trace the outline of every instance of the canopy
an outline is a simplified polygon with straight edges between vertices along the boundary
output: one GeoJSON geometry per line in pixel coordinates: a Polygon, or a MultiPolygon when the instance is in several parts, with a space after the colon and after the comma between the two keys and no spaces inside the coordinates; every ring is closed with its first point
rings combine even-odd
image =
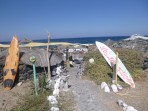
{"type": "MultiPolygon", "coordinates": [[[[18,46],[23,47],[37,47],[41,46],[54,45],[74,45],[74,44],[66,42],[53,42],[47,43],[35,42],[31,42],[27,44],[22,44],[18,46]]],[[[10,45],[6,44],[0,44],[0,47],[5,48],[10,47],[10,45]]]]}

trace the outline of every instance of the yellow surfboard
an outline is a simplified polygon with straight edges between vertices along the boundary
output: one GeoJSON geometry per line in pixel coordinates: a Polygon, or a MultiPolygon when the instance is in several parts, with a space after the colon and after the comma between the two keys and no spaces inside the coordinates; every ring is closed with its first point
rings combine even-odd
{"type": "Polygon", "coordinates": [[[19,62],[19,45],[17,36],[14,36],[10,44],[10,46],[8,50],[8,52],[5,63],[4,71],[4,75],[3,79],[4,83],[4,87],[6,90],[10,90],[12,87],[17,73],[19,62]]]}

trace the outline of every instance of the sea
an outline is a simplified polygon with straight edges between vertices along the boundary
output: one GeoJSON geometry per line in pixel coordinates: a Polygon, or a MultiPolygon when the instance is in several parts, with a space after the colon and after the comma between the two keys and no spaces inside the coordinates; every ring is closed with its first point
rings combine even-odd
{"type": "MultiPolygon", "coordinates": [[[[111,36],[109,37],[82,37],[68,38],[63,38],[51,39],[50,41],[53,42],[66,42],[78,44],[95,44],[95,41],[105,42],[106,40],[110,39],[114,41],[117,41],[125,39],[129,37],[130,36],[111,36]]],[[[48,41],[47,39],[39,39],[37,40],[32,40],[35,42],[43,42],[47,43],[48,41]]],[[[11,41],[7,42],[0,42],[0,43],[5,44],[9,44],[10,42],[11,41]]]]}
{"type": "MultiPolygon", "coordinates": [[[[110,39],[114,41],[117,41],[122,40],[130,37],[128,36],[113,36],[111,37],[84,37],[70,38],[65,38],[51,39],[51,42],[66,42],[80,44],[95,44],[95,41],[105,42],[106,40],[110,39]]],[[[45,39],[40,39],[42,40],[33,40],[36,42],[46,42],[49,40],[45,39]]]]}

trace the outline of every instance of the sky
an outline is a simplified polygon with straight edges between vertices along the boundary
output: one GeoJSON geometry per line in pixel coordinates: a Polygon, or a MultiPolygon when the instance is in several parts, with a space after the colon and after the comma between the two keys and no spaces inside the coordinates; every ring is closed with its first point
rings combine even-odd
{"type": "Polygon", "coordinates": [[[137,33],[143,35],[148,35],[148,0],[0,0],[0,41],[7,41],[12,39],[13,35],[17,35],[19,39],[28,38],[33,39],[31,40],[38,39],[47,39],[47,32],[50,32],[52,39],[59,38],[83,37],[91,37],[112,36],[131,35],[137,33]]]}

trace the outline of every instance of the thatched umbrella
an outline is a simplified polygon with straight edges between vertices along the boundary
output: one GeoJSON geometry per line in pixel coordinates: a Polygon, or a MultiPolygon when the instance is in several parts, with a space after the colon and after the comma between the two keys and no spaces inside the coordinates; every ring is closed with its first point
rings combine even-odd
{"type": "MultiPolygon", "coordinates": [[[[36,49],[32,50],[25,50],[25,52],[22,56],[20,60],[21,61],[26,64],[31,65],[32,65],[29,60],[29,59],[31,56],[35,56],[36,58],[36,67],[47,67],[48,66],[47,57],[47,53],[45,49],[36,49]]],[[[52,53],[49,53],[50,64],[51,66],[61,63],[63,59],[62,60],[62,55],[54,52],[50,52],[52,53]]]]}

